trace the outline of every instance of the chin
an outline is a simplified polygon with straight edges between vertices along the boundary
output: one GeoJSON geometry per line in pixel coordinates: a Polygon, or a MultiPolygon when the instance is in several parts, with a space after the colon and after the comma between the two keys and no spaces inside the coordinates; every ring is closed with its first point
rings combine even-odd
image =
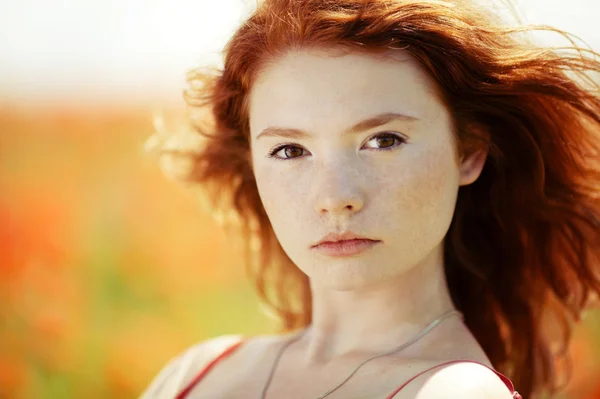
{"type": "Polygon", "coordinates": [[[359,265],[357,262],[330,262],[327,264],[318,264],[305,271],[312,283],[322,287],[340,291],[348,291],[369,288],[389,279],[389,277],[383,274],[381,270],[374,269],[373,266],[377,262],[366,262],[362,260],[359,265]]]}

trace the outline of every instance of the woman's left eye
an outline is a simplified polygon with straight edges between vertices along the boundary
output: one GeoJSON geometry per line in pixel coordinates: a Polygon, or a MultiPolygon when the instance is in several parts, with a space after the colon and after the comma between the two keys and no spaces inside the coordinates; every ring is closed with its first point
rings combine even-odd
{"type": "Polygon", "coordinates": [[[391,133],[383,133],[373,136],[368,142],[376,141],[374,142],[384,143],[384,148],[378,147],[372,149],[379,150],[388,150],[398,147],[393,145],[395,140],[399,141],[400,144],[404,144],[406,141],[405,139],[397,134],[391,133]],[[389,146],[386,144],[390,144],[389,146]]]}

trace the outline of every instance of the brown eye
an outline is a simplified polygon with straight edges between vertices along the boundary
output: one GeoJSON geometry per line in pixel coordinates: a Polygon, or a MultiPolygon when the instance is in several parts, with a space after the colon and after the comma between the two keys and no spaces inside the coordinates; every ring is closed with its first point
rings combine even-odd
{"type": "Polygon", "coordinates": [[[384,134],[379,134],[372,137],[368,142],[376,142],[378,146],[374,147],[369,147],[375,150],[390,150],[397,147],[397,146],[394,146],[395,141],[399,141],[399,145],[404,143],[407,141],[400,136],[396,134],[390,133],[382,133],[384,134]]]}
{"type": "Polygon", "coordinates": [[[274,149],[269,153],[269,157],[281,160],[286,160],[290,159],[297,158],[302,155],[302,151],[305,150],[301,148],[293,145],[283,145],[274,149]],[[276,155],[282,151],[283,155],[276,155]]]}
{"type": "Polygon", "coordinates": [[[379,142],[380,146],[385,148],[393,145],[396,139],[395,137],[389,136],[382,136],[375,139],[379,142]]]}
{"type": "Polygon", "coordinates": [[[288,158],[292,158],[296,156],[300,156],[301,155],[303,150],[301,148],[288,146],[289,147],[284,148],[284,153],[288,158]]]}

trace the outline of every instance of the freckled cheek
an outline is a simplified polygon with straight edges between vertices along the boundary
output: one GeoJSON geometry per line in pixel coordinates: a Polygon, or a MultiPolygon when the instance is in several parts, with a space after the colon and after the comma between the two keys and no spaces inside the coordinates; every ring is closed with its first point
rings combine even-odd
{"type": "Polygon", "coordinates": [[[395,194],[382,188],[382,192],[386,192],[393,198],[397,198],[397,204],[400,208],[399,211],[403,213],[407,218],[419,220],[424,223],[430,218],[437,218],[445,216],[452,208],[455,197],[457,173],[455,167],[450,160],[442,154],[433,152],[412,163],[409,168],[405,168],[405,173],[399,172],[395,183],[390,182],[388,187],[394,187],[395,194]]]}
{"type": "Polygon", "coordinates": [[[290,208],[294,208],[301,202],[303,197],[302,193],[306,194],[306,190],[310,187],[304,187],[300,178],[284,171],[278,171],[273,167],[265,167],[255,170],[255,175],[260,196],[267,213],[273,217],[278,217],[279,213],[283,213],[282,217],[289,217],[295,213],[289,212],[290,208]]]}

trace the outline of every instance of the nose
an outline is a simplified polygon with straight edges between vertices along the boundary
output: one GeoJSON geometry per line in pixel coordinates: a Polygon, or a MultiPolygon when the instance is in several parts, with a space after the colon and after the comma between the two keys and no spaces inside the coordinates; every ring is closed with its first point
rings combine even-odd
{"type": "Polygon", "coordinates": [[[333,215],[337,216],[345,214],[349,215],[360,211],[364,205],[364,197],[361,187],[361,179],[360,172],[351,169],[346,166],[338,164],[337,166],[323,167],[317,172],[312,186],[315,210],[320,215],[333,215]]]}

